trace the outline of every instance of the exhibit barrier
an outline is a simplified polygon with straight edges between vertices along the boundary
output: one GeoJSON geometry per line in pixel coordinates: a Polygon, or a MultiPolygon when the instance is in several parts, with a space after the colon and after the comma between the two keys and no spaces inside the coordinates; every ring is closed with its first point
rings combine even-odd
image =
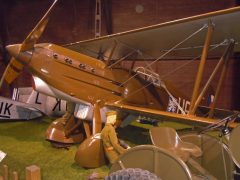
{"type": "MultiPolygon", "coordinates": [[[[26,167],[26,180],[41,180],[41,174],[40,169],[39,167],[35,165],[31,165],[31,166],[26,167]]],[[[7,165],[3,165],[2,168],[2,173],[4,174],[0,174],[0,180],[9,180],[9,179],[13,180],[17,180],[19,179],[18,174],[16,171],[14,171],[11,173],[10,173],[7,165]]]]}

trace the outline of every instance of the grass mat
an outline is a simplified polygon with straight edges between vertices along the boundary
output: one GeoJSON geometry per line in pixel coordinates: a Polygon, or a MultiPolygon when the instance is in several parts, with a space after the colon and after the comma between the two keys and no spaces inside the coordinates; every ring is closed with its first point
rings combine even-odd
{"type": "Polygon", "coordinates": [[[109,170],[108,166],[104,166],[100,168],[94,169],[84,169],[77,165],[74,161],[74,157],[77,150],[77,145],[69,148],[69,150],[63,149],[57,149],[52,147],[50,143],[44,140],[45,132],[49,124],[48,120],[44,119],[39,120],[20,122],[0,123],[0,150],[8,154],[5,158],[0,164],[1,165],[5,164],[9,166],[9,172],[17,171],[20,179],[25,179],[25,167],[33,164],[39,166],[41,170],[42,179],[47,180],[58,180],[65,179],[63,180],[78,179],[86,179],[86,177],[94,171],[106,172],[109,170]]]}
{"type": "MultiPolygon", "coordinates": [[[[99,168],[93,169],[86,169],[81,167],[74,162],[74,157],[78,147],[78,145],[72,146],[68,150],[64,149],[59,149],[53,148],[49,142],[45,140],[45,132],[47,128],[52,120],[45,118],[31,121],[15,122],[0,122],[0,150],[8,154],[0,164],[1,167],[4,164],[8,165],[9,169],[9,172],[17,171],[20,179],[25,179],[25,167],[32,165],[38,165],[41,169],[41,175],[43,180],[60,180],[62,179],[67,180],[80,179],[85,179],[93,172],[102,172],[106,173],[110,170],[108,166],[103,166],[99,168]]],[[[119,137],[124,140],[132,146],[140,144],[151,144],[147,129],[143,129],[139,127],[128,126],[124,128],[119,128],[117,131],[119,137]]],[[[2,168],[0,168],[0,174],[2,174],[2,168]]]]}
{"type": "MultiPolygon", "coordinates": [[[[35,121],[13,122],[0,123],[0,150],[8,154],[2,162],[0,162],[0,167],[4,164],[9,165],[9,172],[17,171],[19,175],[19,179],[25,179],[25,167],[32,165],[38,165],[41,169],[41,175],[43,180],[58,180],[65,179],[63,180],[86,179],[93,172],[101,172],[106,173],[110,170],[108,166],[104,166],[94,169],[85,169],[81,167],[74,162],[74,157],[78,147],[78,145],[72,146],[68,150],[64,149],[59,149],[53,148],[49,142],[45,140],[45,132],[47,128],[52,120],[45,118],[34,120],[35,121]]],[[[122,128],[117,129],[118,137],[126,141],[131,146],[143,144],[152,144],[149,136],[148,129],[153,126],[148,125],[144,125],[134,122],[132,125],[122,128]]],[[[188,129],[192,127],[176,123],[167,122],[169,123],[159,123],[160,126],[170,126],[176,129],[188,129]]],[[[0,174],[2,174],[2,168],[0,174]]]]}

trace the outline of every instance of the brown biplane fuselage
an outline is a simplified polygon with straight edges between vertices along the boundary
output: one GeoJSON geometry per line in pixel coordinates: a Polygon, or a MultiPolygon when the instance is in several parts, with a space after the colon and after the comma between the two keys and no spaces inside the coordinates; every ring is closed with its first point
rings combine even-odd
{"type": "MultiPolygon", "coordinates": [[[[166,110],[169,98],[167,93],[161,87],[157,87],[151,84],[138,75],[131,79],[131,77],[135,72],[120,68],[108,68],[105,63],[97,59],[72,51],[63,47],[52,44],[36,44],[34,50],[34,51],[19,52],[20,45],[12,45],[7,47],[10,54],[23,64],[27,65],[30,72],[34,77],[34,88],[39,91],[48,95],[54,96],[59,96],[65,100],[78,102],[79,101],[83,101],[94,105],[97,102],[102,105],[106,102],[112,102],[121,101],[128,104],[157,109],[162,110],[166,110]],[[50,87],[47,88],[42,88],[44,83],[50,87]],[[143,87],[147,84],[146,88],[143,87]]],[[[16,65],[14,69],[18,69],[16,65]]]]}

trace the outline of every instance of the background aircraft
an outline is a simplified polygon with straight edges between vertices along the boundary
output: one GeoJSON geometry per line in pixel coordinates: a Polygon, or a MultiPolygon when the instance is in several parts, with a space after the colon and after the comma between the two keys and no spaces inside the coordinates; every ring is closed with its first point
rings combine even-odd
{"type": "MultiPolygon", "coordinates": [[[[14,88],[13,92],[12,99],[0,96],[0,118],[2,121],[21,120],[29,120],[38,118],[46,115],[49,117],[55,118],[63,116],[67,110],[67,101],[63,100],[42,94],[36,91],[31,87],[27,87],[23,88],[14,88]]],[[[82,103],[83,104],[77,104],[75,108],[77,114],[75,116],[86,120],[91,121],[93,117],[93,107],[82,103]]],[[[103,123],[107,119],[105,118],[106,108],[100,110],[101,112],[103,123]]]]}
{"type": "Polygon", "coordinates": [[[63,115],[66,111],[67,106],[66,105],[66,101],[44,95],[37,92],[32,89],[32,87],[26,87],[24,88],[14,88],[13,92],[12,99],[0,96],[0,107],[2,107],[0,113],[0,119],[5,121],[12,120],[28,120],[38,118],[44,116],[42,115],[46,115],[50,117],[59,117],[63,115]]]}

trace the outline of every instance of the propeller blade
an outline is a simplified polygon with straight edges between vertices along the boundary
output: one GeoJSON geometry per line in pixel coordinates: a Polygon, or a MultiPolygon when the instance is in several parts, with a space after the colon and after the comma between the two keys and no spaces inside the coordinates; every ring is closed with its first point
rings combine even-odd
{"type": "Polygon", "coordinates": [[[45,21],[40,22],[39,26],[36,29],[36,26],[33,30],[27,37],[23,42],[21,47],[20,52],[23,52],[28,50],[33,49],[34,46],[38,40],[41,36],[48,22],[48,19],[43,20],[45,21]]]}
{"type": "Polygon", "coordinates": [[[25,59],[29,59],[29,55],[27,55],[23,52],[33,49],[36,43],[41,36],[44,31],[49,19],[49,16],[53,8],[57,2],[57,0],[54,0],[53,4],[51,6],[48,10],[43,17],[34,28],[27,37],[22,43],[21,45],[13,45],[7,46],[7,49],[9,53],[13,56],[4,73],[1,79],[0,84],[0,88],[1,88],[4,81],[5,81],[9,84],[11,84],[18,76],[21,72],[24,66],[24,64],[23,63],[27,60],[25,59]]]}
{"type": "Polygon", "coordinates": [[[23,44],[13,45],[7,46],[7,49],[10,55],[12,55],[12,58],[5,71],[1,79],[0,84],[0,88],[1,88],[4,81],[10,84],[17,78],[22,71],[25,63],[29,61],[30,55],[25,52],[34,48],[34,46],[38,40],[41,36],[45,29],[49,19],[49,16],[53,8],[57,2],[57,0],[54,0],[53,4],[51,6],[48,10],[43,17],[34,28],[27,37],[22,43],[23,44]]]}
{"type": "Polygon", "coordinates": [[[41,36],[44,31],[49,19],[49,16],[51,12],[57,1],[58,0],[55,0],[51,6],[43,17],[38,23],[35,27],[30,33],[25,40],[24,40],[20,49],[20,52],[23,52],[28,50],[33,49],[34,45],[38,40],[41,36]]]}
{"type": "Polygon", "coordinates": [[[17,60],[13,57],[10,61],[10,62],[5,70],[0,82],[0,88],[1,88],[4,81],[4,80],[9,84],[11,84],[18,76],[22,71],[22,70],[24,66],[24,65],[17,60]]]}

